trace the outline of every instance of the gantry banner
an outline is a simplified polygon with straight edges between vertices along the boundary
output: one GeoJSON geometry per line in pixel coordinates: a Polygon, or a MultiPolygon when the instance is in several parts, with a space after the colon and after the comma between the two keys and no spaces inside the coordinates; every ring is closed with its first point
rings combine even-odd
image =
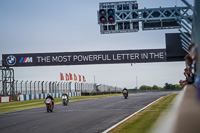
{"type": "Polygon", "coordinates": [[[13,67],[34,66],[44,66],[65,65],[78,65],[99,64],[104,64],[125,63],[135,63],[156,62],[165,62],[166,60],[166,49],[146,49],[144,50],[123,50],[103,51],[96,51],[76,52],[70,52],[50,53],[35,53],[15,54],[3,54],[2,57],[3,62],[3,66],[9,67],[13,67]]]}

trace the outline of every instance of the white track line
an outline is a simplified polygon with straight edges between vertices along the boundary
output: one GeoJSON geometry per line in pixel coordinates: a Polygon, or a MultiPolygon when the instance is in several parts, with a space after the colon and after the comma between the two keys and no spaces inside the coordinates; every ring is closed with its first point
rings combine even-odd
{"type": "Polygon", "coordinates": [[[127,117],[121,121],[117,123],[111,127],[101,133],[107,133],[116,127],[130,118],[143,110],[155,102],[159,100],[165,96],[163,96],[158,99],[149,104],[136,112],[127,117]]]}

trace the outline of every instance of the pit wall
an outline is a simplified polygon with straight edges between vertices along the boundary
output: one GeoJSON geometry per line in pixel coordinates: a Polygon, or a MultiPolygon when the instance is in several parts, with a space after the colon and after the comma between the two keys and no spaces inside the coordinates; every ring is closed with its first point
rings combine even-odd
{"type": "MultiPolygon", "coordinates": [[[[24,101],[38,99],[45,99],[47,97],[47,93],[42,93],[44,94],[29,94],[19,95],[17,99],[19,101],[24,101]]],[[[69,97],[81,96],[81,92],[69,92],[67,93],[69,97]]],[[[48,93],[52,96],[54,97],[52,98],[60,98],[61,97],[63,93],[48,93]]]]}

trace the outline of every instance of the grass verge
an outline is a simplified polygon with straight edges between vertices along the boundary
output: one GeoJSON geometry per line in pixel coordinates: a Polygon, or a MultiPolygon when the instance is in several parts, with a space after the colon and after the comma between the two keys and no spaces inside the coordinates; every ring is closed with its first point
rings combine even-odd
{"type": "Polygon", "coordinates": [[[177,93],[173,94],[170,95],[166,96],[165,96],[148,107],[142,111],[138,113],[129,119],[112,130],[108,133],[148,133],[152,127],[155,123],[158,118],[160,117],[163,112],[167,111],[167,110],[172,103],[174,99],[177,95],[177,93]]]}
{"type": "MultiPolygon", "coordinates": [[[[44,99],[36,99],[36,100],[20,101],[11,102],[7,103],[0,103],[0,113],[2,113],[14,111],[19,110],[32,108],[37,107],[45,106],[44,99]]],[[[70,102],[75,101],[84,100],[91,99],[100,98],[114,96],[118,96],[123,94],[107,94],[105,95],[100,95],[90,96],[86,96],[70,97],[69,100],[70,102]]],[[[63,101],[62,100],[61,98],[55,98],[55,104],[59,104],[63,101]]]]}

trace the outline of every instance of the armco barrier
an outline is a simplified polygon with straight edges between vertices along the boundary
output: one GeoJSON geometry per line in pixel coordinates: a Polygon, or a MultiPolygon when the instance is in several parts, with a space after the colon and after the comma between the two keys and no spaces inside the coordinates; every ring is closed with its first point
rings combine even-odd
{"type": "Polygon", "coordinates": [[[11,97],[9,96],[5,96],[7,97],[0,97],[0,103],[3,102],[11,102],[11,97]]]}
{"type": "MultiPolygon", "coordinates": [[[[47,95],[47,93],[42,93],[44,94],[31,94],[25,95],[27,94],[21,95],[19,95],[17,99],[19,100],[17,101],[35,100],[33,99],[45,99],[47,95]]],[[[70,97],[81,96],[81,92],[68,92],[68,96],[70,97]]],[[[55,98],[60,98],[61,97],[63,93],[51,93],[49,94],[55,98]]]]}

